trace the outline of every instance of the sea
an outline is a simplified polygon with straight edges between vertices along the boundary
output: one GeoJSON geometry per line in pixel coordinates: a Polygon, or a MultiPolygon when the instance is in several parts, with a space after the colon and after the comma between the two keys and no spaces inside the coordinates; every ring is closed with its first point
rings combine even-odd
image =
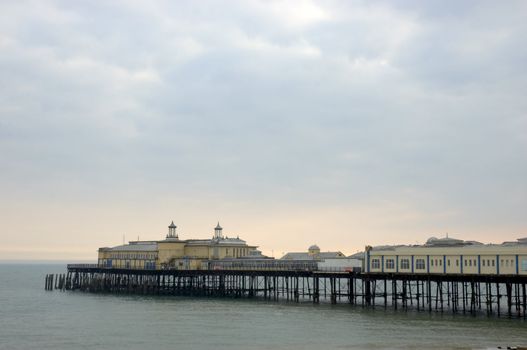
{"type": "Polygon", "coordinates": [[[87,294],[76,291],[44,291],[45,274],[66,272],[65,264],[24,263],[0,263],[0,349],[123,349],[127,350],[140,349],[317,349],[495,349],[510,346],[527,346],[527,320],[457,314],[394,310],[381,307],[373,309],[345,304],[336,305],[241,299],[87,294]]]}

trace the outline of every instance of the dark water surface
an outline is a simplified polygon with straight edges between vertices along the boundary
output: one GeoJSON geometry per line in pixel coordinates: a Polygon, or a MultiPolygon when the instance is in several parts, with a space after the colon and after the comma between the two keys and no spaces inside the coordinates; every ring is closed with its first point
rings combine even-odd
{"type": "Polygon", "coordinates": [[[347,305],[320,305],[248,300],[192,298],[186,297],[157,297],[98,295],[76,292],[44,291],[44,278],[46,273],[65,273],[65,265],[28,265],[0,264],[0,349],[203,349],[365,349],[392,348],[406,349],[491,348],[510,345],[527,345],[527,321],[433,313],[393,311],[380,308],[373,310],[347,305]]]}

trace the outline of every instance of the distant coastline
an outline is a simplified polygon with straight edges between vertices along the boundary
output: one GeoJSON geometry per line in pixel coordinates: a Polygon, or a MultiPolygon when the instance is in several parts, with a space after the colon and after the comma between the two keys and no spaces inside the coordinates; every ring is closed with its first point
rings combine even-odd
{"type": "Polygon", "coordinates": [[[16,264],[31,265],[35,264],[46,265],[46,264],[51,265],[55,265],[73,263],[96,263],[96,261],[92,259],[84,260],[70,260],[72,259],[64,260],[47,260],[37,259],[33,260],[23,259],[0,259],[0,264],[7,264],[11,265],[16,264]]]}

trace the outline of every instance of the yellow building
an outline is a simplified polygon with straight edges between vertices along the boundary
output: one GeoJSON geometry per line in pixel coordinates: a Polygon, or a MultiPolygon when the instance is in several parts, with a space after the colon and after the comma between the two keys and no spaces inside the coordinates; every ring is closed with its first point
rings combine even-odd
{"type": "Polygon", "coordinates": [[[181,240],[177,232],[177,226],[172,222],[168,229],[168,233],[165,239],[160,241],[132,241],[127,244],[114,247],[99,248],[98,261],[100,267],[140,269],[207,269],[210,261],[228,258],[238,258],[250,255],[251,251],[256,250],[257,246],[251,246],[238,237],[232,238],[223,235],[222,227],[218,224],[214,229],[214,235],[209,239],[193,239],[181,240]]]}
{"type": "Polygon", "coordinates": [[[484,244],[473,241],[465,241],[447,237],[439,238],[432,237],[424,245],[366,247],[364,272],[375,273],[428,274],[467,274],[490,275],[527,275],[527,238],[521,238],[514,242],[505,242],[501,244],[484,244]]]}

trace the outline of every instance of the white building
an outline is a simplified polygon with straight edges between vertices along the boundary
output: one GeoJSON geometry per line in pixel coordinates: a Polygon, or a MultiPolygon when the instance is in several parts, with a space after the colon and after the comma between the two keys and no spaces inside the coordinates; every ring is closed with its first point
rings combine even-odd
{"type": "Polygon", "coordinates": [[[291,252],[284,255],[280,260],[307,261],[317,261],[317,270],[324,271],[352,271],[362,266],[362,259],[358,259],[354,257],[346,257],[341,251],[327,252],[321,252],[319,247],[315,244],[308,248],[307,252],[291,252]]]}
{"type": "Polygon", "coordinates": [[[470,274],[493,275],[527,275],[527,238],[521,238],[514,242],[505,242],[501,244],[484,244],[474,241],[465,241],[447,237],[439,238],[432,237],[423,245],[366,247],[365,256],[365,272],[374,273],[442,274],[470,274]]]}

